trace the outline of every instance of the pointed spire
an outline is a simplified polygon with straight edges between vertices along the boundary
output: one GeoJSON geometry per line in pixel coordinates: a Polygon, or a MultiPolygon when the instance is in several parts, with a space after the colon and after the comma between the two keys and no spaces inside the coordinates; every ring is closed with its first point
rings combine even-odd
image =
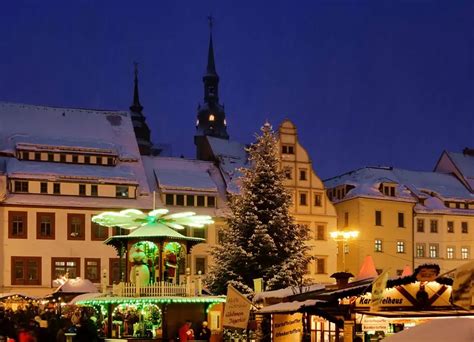
{"type": "Polygon", "coordinates": [[[143,110],[143,106],[140,103],[139,98],[138,79],[138,63],[134,61],[134,91],[133,102],[130,108],[131,111],[139,113],[143,110]]]}
{"type": "Polygon", "coordinates": [[[214,53],[213,49],[212,32],[214,18],[210,14],[208,17],[210,32],[210,36],[208,54],[207,70],[207,74],[217,75],[215,64],[214,53]]]}

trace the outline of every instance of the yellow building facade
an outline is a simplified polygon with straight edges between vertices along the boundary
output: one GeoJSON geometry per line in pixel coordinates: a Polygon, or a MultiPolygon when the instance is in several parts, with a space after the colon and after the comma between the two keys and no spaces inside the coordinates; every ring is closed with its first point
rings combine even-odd
{"type": "Polygon", "coordinates": [[[359,231],[357,238],[339,242],[338,264],[340,270],[344,269],[356,275],[362,265],[364,258],[368,255],[372,256],[377,271],[390,270],[393,277],[401,274],[405,266],[409,266],[413,269],[422,264],[435,263],[439,265],[442,273],[451,271],[460,265],[471,260],[474,246],[473,231],[474,210],[471,206],[474,196],[457,177],[447,173],[411,171],[386,167],[371,167],[352,171],[325,181],[329,196],[337,209],[338,231],[359,231]]]}
{"type": "Polygon", "coordinates": [[[284,172],[286,178],[284,185],[290,191],[293,200],[290,212],[297,224],[306,225],[310,230],[311,239],[308,243],[311,248],[311,254],[315,258],[308,268],[308,277],[314,281],[326,283],[335,281],[329,278],[337,270],[336,263],[336,257],[337,247],[335,242],[330,239],[330,233],[336,230],[337,223],[336,210],[326,194],[324,184],[315,172],[310,158],[306,150],[299,142],[296,127],[290,120],[284,120],[279,127],[278,132],[280,152],[281,168],[284,172]]]}

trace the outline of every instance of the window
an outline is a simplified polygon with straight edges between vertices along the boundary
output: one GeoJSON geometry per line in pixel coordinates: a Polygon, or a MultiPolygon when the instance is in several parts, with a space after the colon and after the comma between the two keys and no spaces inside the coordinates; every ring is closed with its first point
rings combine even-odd
{"type": "Polygon", "coordinates": [[[109,261],[109,285],[118,284],[122,279],[122,274],[124,274],[125,270],[125,263],[126,259],[116,258],[110,258],[109,261]]]}
{"type": "Polygon", "coordinates": [[[424,232],[424,221],[425,223],[424,219],[417,219],[417,232],[424,232]]]}
{"type": "Polygon", "coordinates": [[[425,244],[421,243],[417,243],[416,246],[416,257],[420,257],[421,258],[425,257],[425,244]]]}
{"type": "Polygon", "coordinates": [[[9,221],[9,231],[8,238],[24,239],[28,238],[27,237],[27,212],[13,211],[9,211],[8,215],[9,221]]]}
{"type": "Polygon", "coordinates": [[[399,211],[398,216],[398,227],[403,228],[405,227],[404,217],[404,213],[400,213],[399,211]]]}
{"type": "Polygon", "coordinates": [[[382,212],[377,210],[376,212],[375,210],[375,225],[378,226],[382,226],[382,212]]]}
{"type": "Polygon", "coordinates": [[[283,171],[284,173],[285,178],[289,180],[293,179],[292,178],[292,168],[290,167],[285,167],[283,171]]]}
{"type": "Polygon", "coordinates": [[[320,194],[315,194],[314,197],[314,206],[319,207],[323,206],[322,205],[322,195],[320,194]]]}
{"type": "Polygon", "coordinates": [[[399,277],[401,277],[403,273],[403,270],[401,269],[397,269],[396,271],[396,275],[399,277]]]}
{"type": "Polygon", "coordinates": [[[40,161],[41,159],[41,153],[39,152],[35,152],[34,154],[34,158],[36,161],[40,161]]]}
{"type": "Polygon", "coordinates": [[[48,193],[48,183],[44,182],[41,182],[40,185],[40,193],[48,193]]]}
{"type": "Polygon", "coordinates": [[[461,259],[469,259],[469,247],[461,247],[461,259]]]}
{"type": "Polygon", "coordinates": [[[101,165],[102,163],[102,157],[98,157],[100,156],[96,157],[96,164],[97,164],[101,165]]]}
{"type": "Polygon", "coordinates": [[[91,223],[91,240],[100,241],[102,241],[108,238],[108,227],[102,226],[96,223],[92,222],[91,223]]]}
{"type": "Polygon", "coordinates": [[[99,283],[100,281],[100,258],[85,258],[85,278],[89,280],[94,283],[99,283]]]}
{"type": "Polygon", "coordinates": [[[174,205],[174,195],[172,194],[167,194],[166,193],[165,198],[166,205],[174,205]]]}
{"type": "Polygon", "coordinates": [[[53,213],[46,213],[38,212],[37,215],[37,234],[36,238],[39,239],[55,239],[55,214],[53,213]]]}
{"type": "Polygon", "coordinates": [[[392,197],[395,197],[395,186],[393,185],[389,185],[382,183],[380,186],[380,190],[384,195],[392,197]]]}
{"type": "Polygon", "coordinates": [[[438,233],[438,221],[436,220],[430,220],[430,232],[433,233],[438,233]]]}
{"type": "Polygon", "coordinates": [[[212,114],[209,115],[209,120],[210,122],[215,121],[215,116],[212,114]]]}
{"type": "Polygon", "coordinates": [[[215,197],[211,196],[208,196],[207,199],[207,206],[210,207],[215,207],[215,197]]]}
{"type": "Polygon", "coordinates": [[[405,242],[403,241],[397,241],[397,253],[405,253],[405,242]]]}
{"type": "Polygon", "coordinates": [[[51,260],[52,270],[52,280],[57,279],[67,274],[69,279],[72,279],[80,276],[80,258],[54,258],[54,256],[51,260]]]}
{"type": "Polygon", "coordinates": [[[128,186],[116,186],[116,197],[119,198],[128,198],[129,196],[129,190],[128,186]]]}
{"type": "Polygon", "coordinates": [[[206,229],[204,228],[193,228],[193,237],[206,239],[206,229]]]}
{"type": "Polygon", "coordinates": [[[447,221],[447,232],[450,233],[454,233],[454,222],[452,221],[447,221]]]}
{"type": "Polygon", "coordinates": [[[54,162],[54,154],[52,153],[48,153],[48,161],[50,162],[54,162]]]}
{"type": "Polygon", "coordinates": [[[85,196],[86,194],[86,185],[84,184],[79,184],[79,195],[81,196],[85,196]]]}
{"type": "Polygon", "coordinates": [[[344,227],[348,227],[349,225],[349,214],[350,213],[346,212],[344,214],[344,227]]]}
{"type": "Polygon", "coordinates": [[[113,159],[112,157],[108,157],[107,160],[107,165],[112,166],[114,164],[113,159]]]}
{"type": "Polygon", "coordinates": [[[300,177],[298,178],[303,181],[307,180],[307,178],[306,174],[307,174],[306,170],[299,170],[300,177]]]}
{"type": "Polygon", "coordinates": [[[176,196],[176,205],[180,206],[184,206],[184,195],[180,194],[179,194],[177,195],[176,196]]]}
{"type": "Polygon", "coordinates": [[[28,191],[28,182],[26,181],[15,181],[14,184],[14,192],[20,192],[27,193],[28,191]]]}
{"type": "Polygon", "coordinates": [[[84,156],[84,163],[86,164],[90,164],[90,156],[84,156]]]}
{"type": "Polygon", "coordinates": [[[455,247],[447,247],[446,252],[446,258],[449,259],[454,259],[454,253],[455,255],[454,248],[455,247]]]}
{"type": "Polygon", "coordinates": [[[383,251],[382,240],[378,239],[376,239],[374,243],[374,251],[377,252],[381,252],[383,251]]]}
{"type": "Polygon", "coordinates": [[[91,196],[96,197],[98,196],[98,185],[91,185],[91,196]]]}
{"type": "Polygon", "coordinates": [[[220,244],[222,244],[224,240],[224,233],[225,235],[224,230],[226,228],[220,227],[218,228],[217,229],[217,242],[220,244]]]}
{"type": "Polygon", "coordinates": [[[201,271],[201,274],[206,274],[206,257],[196,257],[195,260],[195,274],[199,274],[199,271],[201,271]]]}
{"type": "Polygon", "coordinates": [[[461,222],[461,231],[463,234],[467,234],[468,232],[468,222],[461,222]]]}
{"type": "Polygon", "coordinates": [[[11,256],[11,285],[41,285],[41,257],[27,257],[11,256]]]}
{"type": "Polygon", "coordinates": [[[204,207],[205,205],[205,196],[199,195],[197,197],[197,206],[200,207],[204,207]]]}
{"type": "Polygon", "coordinates": [[[294,147],[289,145],[282,145],[282,153],[285,154],[294,154],[294,147]]]}
{"type": "Polygon", "coordinates": [[[307,206],[307,194],[305,193],[300,193],[300,205],[303,206],[307,206]]]}
{"type": "Polygon", "coordinates": [[[59,194],[61,193],[60,186],[62,184],[58,183],[53,183],[53,193],[55,194],[59,194]]]}
{"type": "Polygon", "coordinates": [[[78,163],[78,155],[72,155],[72,162],[74,163],[78,163]]]}
{"type": "Polygon", "coordinates": [[[192,195],[187,195],[186,198],[186,206],[194,206],[195,201],[195,197],[192,195]]]}
{"type": "Polygon", "coordinates": [[[85,215],[83,214],[67,214],[68,230],[67,234],[67,239],[70,240],[85,240],[85,215]]]}
{"type": "MultiPolygon", "coordinates": [[[[109,227],[106,227],[98,224],[94,222],[91,222],[91,240],[102,241],[108,238],[109,232],[109,227]]],[[[120,230],[118,231],[118,235],[122,235],[120,230]]],[[[117,231],[114,231],[114,233],[117,232],[117,231]]]]}
{"type": "Polygon", "coordinates": [[[439,245],[437,244],[430,244],[429,247],[429,257],[432,258],[438,258],[439,256],[439,245]]]}
{"type": "Polygon", "coordinates": [[[317,240],[326,240],[326,230],[324,225],[317,225],[317,237],[316,235],[317,240]]]}
{"type": "Polygon", "coordinates": [[[66,154],[60,154],[60,162],[65,163],[66,161],[66,154]]]}
{"type": "Polygon", "coordinates": [[[347,243],[343,245],[344,254],[349,254],[349,246],[347,243]]]}
{"type": "Polygon", "coordinates": [[[129,229],[125,229],[118,227],[113,227],[112,231],[112,235],[127,235],[131,232],[130,231],[129,229]]]}
{"type": "Polygon", "coordinates": [[[324,257],[317,257],[316,260],[316,273],[319,274],[325,274],[326,272],[326,261],[324,257]]]}

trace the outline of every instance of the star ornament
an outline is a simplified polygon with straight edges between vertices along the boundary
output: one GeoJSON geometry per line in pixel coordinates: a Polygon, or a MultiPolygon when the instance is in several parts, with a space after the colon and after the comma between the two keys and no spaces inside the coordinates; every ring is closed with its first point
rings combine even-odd
{"type": "Polygon", "coordinates": [[[156,209],[146,214],[139,210],[135,209],[128,209],[118,212],[104,212],[98,215],[92,217],[92,222],[96,223],[103,226],[112,227],[114,226],[126,229],[133,229],[148,225],[158,225],[162,224],[170,228],[182,230],[187,226],[197,228],[201,228],[208,224],[214,223],[210,216],[206,215],[197,215],[193,212],[183,212],[170,214],[168,209],[160,208],[162,209],[156,209]]]}

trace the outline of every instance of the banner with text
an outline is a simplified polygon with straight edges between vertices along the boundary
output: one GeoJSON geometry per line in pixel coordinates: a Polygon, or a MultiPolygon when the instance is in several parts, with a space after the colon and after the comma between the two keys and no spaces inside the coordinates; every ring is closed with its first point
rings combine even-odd
{"type": "Polygon", "coordinates": [[[297,342],[301,341],[303,331],[302,318],[302,313],[296,313],[294,314],[273,314],[273,341],[278,342],[297,342]]]}
{"type": "Polygon", "coordinates": [[[224,312],[223,323],[223,327],[232,328],[246,329],[248,323],[250,312],[251,306],[251,302],[242,294],[236,289],[233,286],[229,285],[227,291],[227,295],[224,312]]]}

